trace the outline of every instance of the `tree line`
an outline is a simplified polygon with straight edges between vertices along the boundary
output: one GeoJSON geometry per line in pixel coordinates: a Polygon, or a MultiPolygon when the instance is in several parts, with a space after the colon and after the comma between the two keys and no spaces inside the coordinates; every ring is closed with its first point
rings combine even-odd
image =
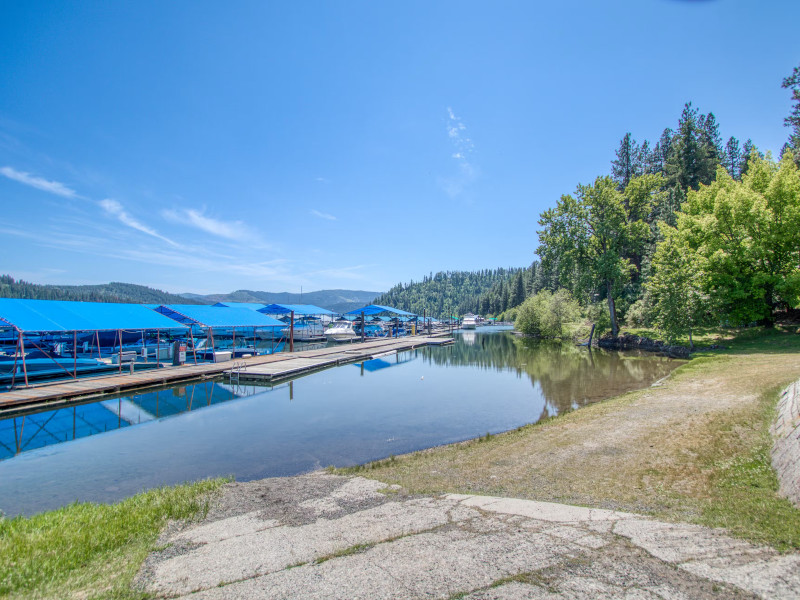
{"type": "Polygon", "coordinates": [[[749,138],[742,146],[733,136],[723,145],[714,113],[702,114],[689,103],[685,105],[675,131],[667,127],[653,147],[647,140],[638,145],[629,132],[621,139],[610,172],[560,198],[555,207],[541,213],[538,254],[544,268],[555,272],[559,287],[568,290],[585,308],[605,304],[612,335],[617,335],[622,319],[634,325],[655,325],[671,337],[703,324],[773,323],[778,312],[796,307],[800,301],[800,86],[800,66],[783,81],[783,87],[792,90],[793,111],[784,121],[791,133],[777,161],[759,151],[749,138]]]}
{"type": "Polygon", "coordinates": [[[117,282],[95,285],[47,285],[33,283],[7,275],[0,275],[0,297],[9,298],[72,301],[101,302],[171,304],[197,304],[200,302],[145,286],[127,283],[117,282]]]}

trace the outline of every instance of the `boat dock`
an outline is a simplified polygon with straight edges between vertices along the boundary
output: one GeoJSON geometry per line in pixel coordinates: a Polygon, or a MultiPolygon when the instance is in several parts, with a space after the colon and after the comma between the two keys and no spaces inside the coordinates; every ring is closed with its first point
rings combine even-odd
{"type": "Polygon", "coordinates": [[[35,405],[58,406],[99,396],[131,391],[156,386],[227,375],[235,381],[242,381],[271,383],[299,376],[334,366],[368,360],[377,356],[391,354],[425,346],[437,346],[453,343],[453,339],[443,334],[434,334],[393,338],[383,338],[291,353],[281,353],[243,358],[217,363],[190,364],[143,370],[132,374],[116,374],[37,384],[0,393],[0,411],[35,405]]]}

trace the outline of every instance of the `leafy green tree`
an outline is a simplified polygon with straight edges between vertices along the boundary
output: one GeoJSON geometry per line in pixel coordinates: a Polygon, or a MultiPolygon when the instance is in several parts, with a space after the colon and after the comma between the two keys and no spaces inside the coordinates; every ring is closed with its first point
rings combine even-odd
{"type": "Polygon", "coordinates": [[[701,263],[684,238],[675,228],[661,224],[662,240],[658,245],[652,261],[652,274],[646,286],[646,302],[650,318],[657,328],[666,333],[668,339],[673,339],[679,335],[689,333],[690,347],[693,347],[692,330],[707,320],[710,307],[708,297],[703,291],[701,263]]]}
{"type": "Polygon", "coordinates": [[[645,175],[630,181],[624,192],[620,192],[615,182],[609,177],[598,177],[592,185],[579,185],[575,196],[563,195],[555,208],[545,211],[538,221],[542,228],[539,232],[540,247],[536,250],[545,264],[557,257],[566,267],[562,274],[578,268],[581,274],[580,288],[586,292],[602,286],[605,290],[613,336],[617,336],[619,329],[615,301],[615,297],[638,269],[631,257],[640,253],[649,237],[650,229],[643,216],[650,213],[662,181],[659,175],[645,175]]]}
{"type": "Polygon", "coordinates": [[[678,221],[678,231],[701,265],[705,291],[720,307],[724,316],[733,322],[744,323],[761,320],[770,324],[777,309],[796,306],[800,300],[800,234],[800,175],[791,152],[787,152],[778,165],[768,157],[763,159],[753,151],[748,170],[740,183],[733,179],[722,169],[718,170],[716,182],[689,194],[678,221]]]}

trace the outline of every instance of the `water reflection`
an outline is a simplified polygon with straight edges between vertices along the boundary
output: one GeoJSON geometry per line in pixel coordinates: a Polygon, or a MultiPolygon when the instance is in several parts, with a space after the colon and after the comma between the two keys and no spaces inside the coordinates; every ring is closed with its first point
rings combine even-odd
{"type": "Polygon", "coordinates": [[[232,385],[220,380],[151,390],[53,411],[22,414],[0,420],[0,494],[0,509],[9,515],[34,513],[77,500],[113,501],[151,487],[214,476],[231,475],[240,481],[299,473],[330,465],[345,466],[515,428],[631,389],[643,387],[664,376],[679,363],[663,358],[626,353],[590,351],[569,345],[535,343],[489,328],[459,335],[455,345],[420,349],[317,372],[277,386],[232,385]]]}
{"type": "Polygon", "coordinates": [[[264,387],[232,385],[217,381],[205,381],[198,383],[156,388],[133,395],[113,397],[109,399],[76,405],[54,410],[37,410],[19,413],[15,416],[0,420],[0,460],[12,457],[19,453],[148,422],[158,419],[172,416],[264,391],[264,387]]]}
{"type": "Polygon", "coordinates": [[[532,384],[539,389],[545,401],[542,418],[559,414],[631,390],[638,389],[667,375],[677,364],[675,360],[650,354],[637,352],[617,352],[579,347],[573,344],[522,338],[490,330],[485,332],[466,331],[460,334],[462,341],[439,352],[429,348],[422,350],[427,361],[440,366],[474,367],[502,371],[512,371],[529,378],[532,384]]]}

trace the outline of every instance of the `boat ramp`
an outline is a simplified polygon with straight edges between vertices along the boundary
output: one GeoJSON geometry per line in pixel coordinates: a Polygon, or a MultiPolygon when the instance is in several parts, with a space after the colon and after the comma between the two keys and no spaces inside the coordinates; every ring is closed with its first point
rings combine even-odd
{"type": "Polygon", "coordinates": [[[296,352],[254,356],[218,363],[206,363],[194,365],[170,366],[126,374],[119,374],[81,378],[64,382],[42,383],[8,391],[0,394],[0,412],[38,405],[57,406],[109,394],[116,394],[161,385],[222,376],[226,376],[235,381],[274,383],[338,365],[360,362],[374,358],[425,346],[437,346],[453,343],[453,339],[445,334],[435,334],[390,338],[384,338],[296,352]]]}

